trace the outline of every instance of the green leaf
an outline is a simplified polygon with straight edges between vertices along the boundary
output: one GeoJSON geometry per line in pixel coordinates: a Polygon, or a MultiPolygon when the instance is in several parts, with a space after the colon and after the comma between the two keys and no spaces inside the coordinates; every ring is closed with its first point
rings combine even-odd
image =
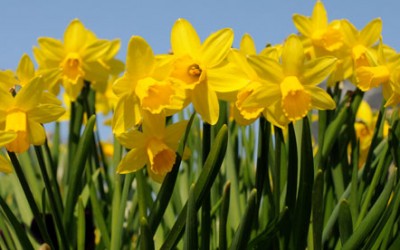
{"type": "Polygon", "coordinates": [[[155,249],[154,246],[153,236],[148,223],[145,217],[141,217],[140,221],[141,235],[140,249],[143,250],[153,250],[155,249]]]}
{"type": "Polygon", "coordinates": [[[395,171],[390,177],[381,194],[375,203],[374,203],[369,212],[366,216],[361,222],[358,227],[355,228],[354,232],[343,247],[344,250],[349,249],[357,249],[363,243],[382,215],[384,211],[391,193],[393,185],[397,176],[397,171],[395,171]]]}
{"type": "Polygon", "coordinates": [[[314,185],[312,192],[312,218],[313,232],[314,248],[317,250],[323,250],[322,243],[323,220],[324,210],[324,173],[320,168],[317,172],[314,185]]]}
{"type": "Polygon", "coordinates": [[[78,199],[78,204],[77,208],[78,212],[77,229],[77,249],[80,250],[84,250],[85,248],[85,242],[86,230],[85,213],[85,209],[81,198],[78,199]]]}
{"type": "Polygon", "coordinates": [[[230,182],[228,181],[225,185],[223,192],[221,210],[220,216],[219,231],[219,249],[222,250],[226,250],[227,248],[227,234],[226,236],[227,230],[227,222],[229,209],[230,199],[230,182]]]}
{"type": "Polygon", "coordinates": [[[339,215],[338,219],[339,225],[339,229],[340,237],[342,245],[344,245],[353,232],[352,216],[351,215],[349,203],[348,204],[347,200],[343,200],[340,202],[339,215]]]}
{"type": "Polygon", "coordinates": [[[246,249],[249,241],[252,230],[252,226],[254,221],[258,216],[257,211],[257,190],[253,189],[250,194],[247,207],[244,215],[234,236],[230,249],[240,250],[241,249],[246,249]]]}
{"type": "Polygon", "coordinates": [[[194,193],[194,189],[195,185],[193,183],[190,188],[188,203],[188,206],[186,220],[186,228],[185,233],[184,248],[185,250],[198,249],[198,236],[197,229],[198,225],[197,216],[197,211],[195,201],[194,193]]]}
{"type": "MultiPolygon", "coordinates": [[[[223,125],[217,135],[212,146],[209,154],[200,174],[200,175],[195,184],[194,194],[196,202],[196,207],[198,210],[200,206],[206,193],[210,191],[212,185],[219,171],[226,152],[228,136],[228,133],[226,125],[223,125]]],[[[167,237],[161,249],[170,249],[175,246],[182,235],[184,227],[186,222],[187,204],[186,204],[181,211],[179,215],[176,220],[176,222],[167,237]]]]}

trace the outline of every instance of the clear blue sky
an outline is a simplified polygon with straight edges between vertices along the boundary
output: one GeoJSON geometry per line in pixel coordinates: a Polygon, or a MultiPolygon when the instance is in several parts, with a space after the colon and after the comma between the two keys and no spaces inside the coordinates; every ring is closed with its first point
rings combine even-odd
{"type": "MultiPolygon", "coordinates": [[[[22,54],[27,53],[32,56],[32,47],[37,44],[37,37],[46,36],[61,39],[64,31],[69,22],[74,18],[79,18],[86,27],[94,31],[98,37],[107,39],[120,38],[123,46],[117,57],[125,61],[125,54],[128,41],[132,35],[140,35],[146,39],[156,53],[164,53],[168,51],[170,46],[169,38],[171,28],[175,20],[180,17],[188,19],[194,26],[203,40],[212,32],[225,27],[232,27],[235,33],[235,47],[244,33],[249,33],[255,39],[258,50],[268,43],[280,43],[288,34],[296,32],[291,17],[295,12],[309,16],[312,11],[315,1],[287,0],[276,1],[266,0],[207,0],[193,1],[177,0],[117,1],[92,0],[42,1],[38,0],[32,1],[9,0],[2,3],[0,19],[1,34],[0,47],[0,69],[15,69],[22,54]]],[[[400,47],[400,20],[398,12],[400,5],[396,0],[391,1],[379,0],[372,1],[352,0],[329,0],[324,2],[330,20],[335,19],[348,18],[358,29],[362,27],[374,18],[381,17],[383,21],[383,41],[399,51],[400,47]]]]}

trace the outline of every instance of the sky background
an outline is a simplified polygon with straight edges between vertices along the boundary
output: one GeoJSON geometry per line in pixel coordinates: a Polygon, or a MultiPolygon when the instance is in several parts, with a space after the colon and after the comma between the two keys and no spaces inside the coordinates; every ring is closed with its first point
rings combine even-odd
{"type": "MultiPolygon", "coordinates": [[[[32,47],[37,44],[37,38],[43,36],[61,39],[65,29],[72,19],[79,18],[87,28],[91,29],[99,38],[112,39],[121,38],[121,49],[117,57],[125,62],[125,55],[129,38],[133,35],[139,35],[145,38],[156,54],[168,52],[170,45],[170,31],[175,20],[181,17],[190,21],[197,31],[202,40],[211,33],[225,27],[231,27],[235,33],[235,39],[234,46],[237,46],[243,33],[248,33],[253,37],[259,50],[268,43],[281,43],[289,34],[297,32],[291,19],[294,13],[310,16],[315,2],[311,0],[280,0],[240,0],[208,0],[194,1],[180,0],[174,1],[170,0],[124,1],[81,0],[55,1],[33,1],[10,0],[2,2],[0,21],[0,25],[2,33],[0,44],[0,69],[15,69],[23,52],[32,56],[32,47]]],[[[400,4],[397,0],[390,1],[334,0],[323,2],[328,12],[329,20],[347,18],[358,28],[362,28],[374,18],[381,17],[383,21],[383,41],[397,50],[400,50],[400,23],[399,10],[400,4]]]]}

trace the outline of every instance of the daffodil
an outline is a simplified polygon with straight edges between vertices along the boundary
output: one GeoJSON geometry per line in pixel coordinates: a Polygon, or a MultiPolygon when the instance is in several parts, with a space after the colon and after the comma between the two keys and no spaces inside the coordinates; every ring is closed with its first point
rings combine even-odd
{"type": "Polygon", "coordinates": [[[367,56],[370,64],[369,66],[361,66],[356,69],[355,74],[355,79],[357,87],[363,91],[367,91],[373,88],[378,87],[382,85],[384,98],[387,100],[393,94],[392,87],[392,76],[397,69],[400,65],[400,56],[391,57],[387,57],[384,53],[382,41],[380,41],[378,46],[378,50],[376,54],[367,52],[367,56]]]}
{"type": "Polygon", "coordinates": [[[4,88],[0,88],[0,129],[6,132],[11,132],[16,133],[16,138],[5,145],[8,151],[20,153],[26,151],[29,147],[30,144],[36,145],[40,145],[44,144],[46,138],[45,131],[42,124],[54,121],[66,111],[60,105],[56,98],[44,93],[44,88],[43,79],[39,77],[35,77],[13,96],[10,91],[4,88]]]}
{"type": "Polygon", "coordinates": [[[117,52],[119,47],[119,40],[110,41],[98,39],[93,32],[85,28],[83,24],[78,19],[74,19],[68,26],[64,34],[63,41],[52,38],[47,38],[43,37],[38,39],[39,46],[33,49],[34,55],[39,67],[38,69],[40,74],[46,74],[51,75],[54,82],[50,84],[49,89],[57,92],[60,81],[71,100],[75,101],[84,85],[84,81],[95,82],[100,82],[107,81],[109,72],[104,66],[105,63],[113,58],[117,52]]]}
{"type": "Polygon", "coordinates": [[[347,47],[351,48],[351,53],[355,67],[366,66],[370,66],[366,53],[372,50],[372,46],[378,42],[381,35],[382,27],[382,20],[378,18],[373,20],[369,23],[359,32],[348,20],[342,20],[342,28],[344,35],[344,41],[347,47]]]}
{"type": "Polygon", "coordinates": [[[243,81],[237,79],[235,74],[238,70],[236,65],[229,63],[225,60],[232,45],[234,35],[232,30],[228,28],[222,29],[212,34],[202,43],[196,31],[190,23],[184,19],[178,19],[173,26],[171,33],[171,43],[174,60],[173,61],[173,68],[171,76],[183,82],[183,86],[187,91],[187,96],[189,100],[193,104],[194,108],[201,116],[204,121],[213,125],[218,121],[219,113],[218,93],[225,93],[235,91],[245,86],[247,82],[243,81]]]}
{"type": "Polygon", "coordinates": [[[309,58],[315,58],[323,56],[333,56],[337,58],[336,67],[327,79],[327,85],[332,87],[335,83],[343,81],[351,77],[353,73],[352,68],[352,62],[349,48],[346,46],[344,34],[342,27],[342,20],[336,20],[329,22],[327,12],[322,2],[321,1],[317,1],[314,7],[311,17],[309,17],[297,14],[293,15],[294,24],[302,36],[303,46],[304,46],[309,58]]]}
{"type": "Polygon", "coordinates": [[[330,51],[330,52],[341,49],[343,45],[343,33],[341,29],[341,21],[335,20],[329,23],[327,13],[325,8],[322,2],[318,0],[315,5],[312,13],[311,17],[309,17],[297,14],[294,14],[293,17],[294,24],[299,32],[304,36],[310,39],[314,47],[319,50],[330,51]]]}
{"type": "Polygon", "coordinates": [[[142,110],[146,110],[154,114],[169,114],[173,111],[179,110],[183,107],[185,96],[184,90],[168,78],[170,66],[168,60],[157,60],[153,53],[151,48],[143,38],[138,36],[133,36],[130,40],[128,47],[126,62],[126,70],[123,76],[117,80],[113,85],[113,90],[118,99],[116,105],[113,120],[113,132],[117,134],[123,133],[135,126],[139,125],[142,120],[142,110]]]}
{"type": "Polygon", "coordinates": [[[325,110],[326,109],[335,109],[335,103],[331,97],[322,89],[316,86],[322,82],[331,72],[335,66],[336,59],[332,57],[323,57],[311,60],[306,62],[302,43],[296,35],[290,35],[283,45],[281,63],[269,58],[263,57],[249,57],[250,61],[257,73],[265,82],[262,86],[252,92],[244,101],[242,105],[247,108],[255,108],[268,107],[265,114],[267,119],[273,124],[280,127],[284,127],[290,122],[302,119],[313,108],[325,110]]]}
{"type": "Polygon", "coordinates": [[[117,139],[122,145],[130,150],[123,158],[117,168],[117,172],[123,174],[134,172],[142,168],[146,165],[149,175],[156,181],[161,182],[167,173],[171,171],[177,155],[175,153],[178,147],[180,139],[184,133],[187,122],[183,121],[165,127],[165,117],[161,115],[145,115],[146,117],[143,121],[142,128],[142,132],[135,130],[131,130],[125,133],[117,135],[117,139]]]}

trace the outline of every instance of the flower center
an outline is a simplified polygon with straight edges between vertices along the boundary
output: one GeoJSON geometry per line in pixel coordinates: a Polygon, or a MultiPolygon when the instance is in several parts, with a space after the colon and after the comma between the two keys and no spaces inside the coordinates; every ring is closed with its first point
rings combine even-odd
{"type": "Polygon", "coordinates": [[[355,66],[357,67],[364,66],[369,66],[369,62],[365,54],[367,50],[365,46],[361,45],[356,45],[352,50],[352,55],[355,62],[355,66]]]}
{"type": "Polygon", "coordinates": [[[70,53],[62,63],[61,67],[62,67],[64,75],[75,82],[77,82],[78,78],[84,76],[84,73],[81,67],[82,66],[82,62],[80,57],[79,54],[75,53],[70,53]]]}
{"type": "Polygon", "coordinates": [[[311,108],[311,98],[309,94],[305,90],[303,86],[300,82],[297,77],[293,76],[288,76],[280,83],[282,97],[282,101],[281,103],[283,111],[286,117],[291,121],[299,120],[306,115],[311,108]]]}
{"type": "Polygon", "coordinates": [[[158,81],[152,78],[148,77],[139,81],[139,83],[136,87],[135,91],[140,100],[142,108],[148,110],[154,114],[159,114],[162,110],[166,108],[173,109],[181,109],[183,105],[183,101],[184,97],[178,98],[177,95],[176,90],[170,82],[164,81],[158,81]]]}
{"type": "Polygon", "coordinates": [[[204,72],[200,65],[194,62],[194,61],[191,57],[187,56],[185,56],[178,58],[174,63],[174,68],[172,73],[171,76],[184,82],[186,88],[192,89],[196,86],[195,85],[199,83],[201,77],[204,72]]]}
{"type": "Polygon", "coordinates": [[[150,167],[153,172],[158,175],[164,175],[172,170],[173,165],[175,161],[176,156],[174,151],[167,146],[164,142],[159,139],[155,138],[153,138],[149,140],[147,148],[147,152],[150,162],[150,167]]]}

